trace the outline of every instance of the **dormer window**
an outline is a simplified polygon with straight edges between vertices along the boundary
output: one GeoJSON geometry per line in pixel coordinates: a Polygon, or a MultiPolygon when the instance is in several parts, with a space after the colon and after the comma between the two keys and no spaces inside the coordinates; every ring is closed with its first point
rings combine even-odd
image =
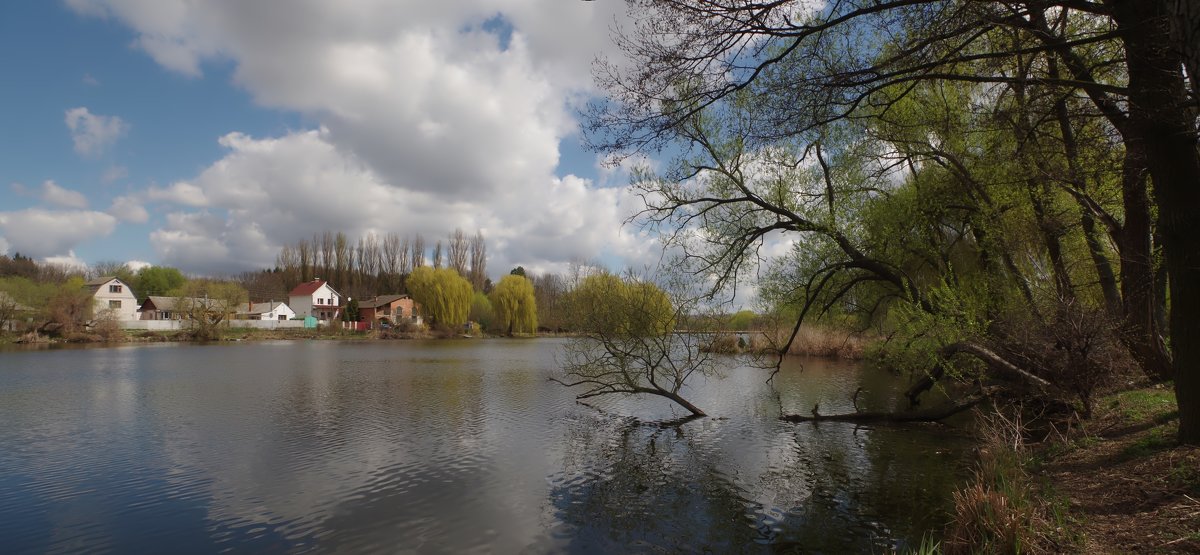
{"type": "Polygon", "coordinates": [[[112,293],[122,293],[123,288],[122,285],[114,284],[113,285],[109,285],[109,292],[112,293]]]}

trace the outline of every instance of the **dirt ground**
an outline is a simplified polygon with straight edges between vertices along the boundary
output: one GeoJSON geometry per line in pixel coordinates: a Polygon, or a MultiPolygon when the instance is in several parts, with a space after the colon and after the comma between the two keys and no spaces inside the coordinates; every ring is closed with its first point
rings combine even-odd
{"type": "Polygon", "coordinates": [[[1084,553],[1200,553],[1200,448],[1174,445],[1178,421],[1169,390],[1158,387],[1114,396],[1098,409],[1099,415],[1074,437],[1065,452],[1048,455],[1037,476],[1047,497],[1065,502],[1068,509],[1069,534],[1076,534],[1073,543],[1084,553]],[[1160,409],[1163,399],[1171,404],[1160,409]]]}

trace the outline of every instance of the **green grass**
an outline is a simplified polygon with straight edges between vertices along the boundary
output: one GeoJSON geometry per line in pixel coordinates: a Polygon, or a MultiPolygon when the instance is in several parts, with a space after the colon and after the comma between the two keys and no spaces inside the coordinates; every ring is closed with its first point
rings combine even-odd
{"type": "Polygon", "coordinates": [[[1159,422],[1173,418],[1177,415],[1178,409],[1173,388],[1169,387],[1132,390],[1119,393],[1109,397],[1108,401],[1110,408],[1117,410],[1122,417],[1130,421],[1141,422],[1153,420],[1159,422]]]}
{"type": "Polygon", "coordinates": [[[1177,426],[1168,424],[1158,426],[1149,430],[1147,434],[1125,448],[1120,452],[1120,457],[1125,460],[1149,456],[1159,451],[1175,447],[1178,443],[1176,436],[1177,426]]]}

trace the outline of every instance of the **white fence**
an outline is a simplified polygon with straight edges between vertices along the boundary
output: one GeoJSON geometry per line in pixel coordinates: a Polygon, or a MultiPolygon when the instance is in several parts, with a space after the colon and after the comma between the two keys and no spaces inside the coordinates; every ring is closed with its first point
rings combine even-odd
{"type": "MultiPolygon", "coordinates": [[[[304,327],[304,320],[228,320],[227,327],[237,328],[276,329],[300,329],[304,327]]],[[[170,331],[185,329],[186,323],[179,320],[131,320],[120,322],[121,328],[129,330],[170,331]]]]}

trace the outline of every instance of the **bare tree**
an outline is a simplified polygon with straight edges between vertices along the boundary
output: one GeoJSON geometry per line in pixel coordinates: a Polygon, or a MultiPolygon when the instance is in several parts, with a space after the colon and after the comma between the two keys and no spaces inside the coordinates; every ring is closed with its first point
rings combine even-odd
{"type": "Polygon", "coordinates": [[[652,395],[668,399],[697,417],[706,416],[704,412],[682,396],[681,391],[694,374],[711,374],[716,371],[711,357],[700,348],[711,342],[711,335],[700,330],[691,330],[687,333],[675,333],[675,324],[697,308],[694,298],[684,295],[678,285],[667,287],[673,292],[670,296],[655,284],[629,276],[623,279],[610,274],[596,274],[584,280],[571,296],[572,329],[578,333],[564,347],[565,363],[563,379],[551,378],[564,386],[584,388],[577,398],[584,399],[605,395],[652,395]]]}
{"type": "Polygon", "coordinates": [[[468,255],[469,248],[467,239],[461,228],[456,228],[454,232],[449,236],[447,250],[447,255],[449,267],[459,273],[460,276],[467,277],[468,275],[467,269],[468,255]]]}
{"type": "Polygon", "coordinates": [[[470,280],[475,290],[482,291],[487,278],[486,263],[486,246],[484,237],[481,231],[477,231],[471,240],[470,245],[470,280]]]}
{"type": "Polygon", "coordinates": [[[425,249],[425,244],[423,236],[418,232],[413,238],[412,243],[410,272],[425,265],[425,258],[426,254],[425,249]]]}
{"type": "Polygon", "coordinates": [[[436,242],[433,252],[433,267],[436,269],[440,269],[443,264],[443,250],[442,243],[440,240],[436,242]]]}

